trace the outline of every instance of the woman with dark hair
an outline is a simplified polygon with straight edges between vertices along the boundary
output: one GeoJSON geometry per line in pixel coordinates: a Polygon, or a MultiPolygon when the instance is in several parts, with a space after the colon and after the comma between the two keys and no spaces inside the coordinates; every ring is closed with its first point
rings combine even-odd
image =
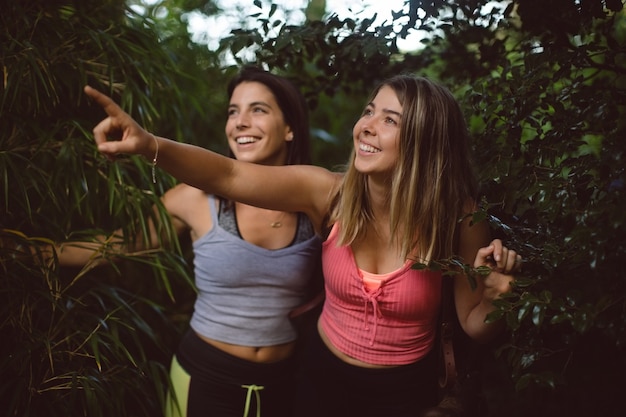
{"type": "Polygon", "coordinates": [[[425,264],[454,257],[473,268],[487,269],[488,273],[478,278],[474,289],[463,268],[455,275],[453,292],[458,319],[464,331],[476,341],[489,341],[501,328],[502,322],[488,322],[485,317],[496,308],[492,302],[509,290],[522,258],[497,239],[491,240],[486,222],[473,223],[471,214],[477,210],[477,188],[471,162],[468,133],[461,110],[450,91],[429,79],[401,74],[385,81],[375,89],[353,129],[354,149],[345,173],[334,173],[316,166],[260,166],[231,160],[206,150],[154,136],[144,130],[109,98],[86,86],[85,92],[99,103],[109,116],[93,129],[95,139],[102,154],[137,153],[152,160],[158,148],[159,166],[186,182],[234,200],[274,210],[305,211],[319,234],[327,237],[321,248],[326,297],[315,336],[306,349],[303,377],[296,416],[414,417],[436,403],[435,338],[442,295],[442,271],[411,268],[416,263],[425,264]],[[120,131],[124,133],[122,141],[108,141],[106,136],[120,131]]]}
{"type": "MultiPolygon", "coordinates": [[[[227,89],[228,96],[232,97],[236,87],[245,82],[250,83],[257,82],[267,87],[273,94],[277,104],[283,114],[284,121],[290,128],[294,137],[299,139],[295,141],[287,141],[287,165],[311,164],[310,134],[307,103],[299,90],[295,88],[292,82],[284,77],[277,76],[259,68],[251,66],[247,66],[230,80],[227,89]]],[[[231,148],[231,156],[235,156],[231,148]]]]}
{"type": "MultiPolygon", "coordinates": [[[[232,201],[185,184],[179,184],[162,195],[162,202],[177,233],[189,232],[193,243],[195,280],[198,293],[189,330],[184,336],[172,361],[171,375],[174,391],[168,399],[166,416],[231,416],[262,415],[270,417],[290,416],[294,389],[295,347],[297,332],[288,313],[307,301],[318,267],[321,241],[307,216],[297,211],[270,210],[232,201]]],[[[225,131],[232,157],[241,161],[270,166],[310,163],[310,149],[308,113],[305,101],[295,86],[287,79],[253,67],[246,67],[228,85],[229,104],[225,131]]],[[[84,265],[102,248],[98,245],[88,246],[82,242],[61,244],[57,250],[62,265],[84,265]]],[[[133,247],[123,247],[120,239],[113,249],[119,252],[141,250],[145,239],[133,239],[133,247]]],[[[150,219],[151,247],[158,245],[158,226],[150,219]]]]}

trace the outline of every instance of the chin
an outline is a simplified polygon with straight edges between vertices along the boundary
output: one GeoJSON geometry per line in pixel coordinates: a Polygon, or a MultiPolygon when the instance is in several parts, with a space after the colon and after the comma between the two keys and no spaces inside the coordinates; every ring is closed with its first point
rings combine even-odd
{"type": "Polygon", "coordinates": [[[249,152],[233,152],[233,154],[237,160],[246,162],[250,162],[254,163],[258,161],[259,159],[256,154],[253,154],[249,152]]]}
{"type": "Polygon", "coordinates": [[[355,162],[354,167],[356,171],[362,174],[367,175],[371,170],[366,166],[363,165],[365,164],[360,164],[357,162],[355,162]]]}

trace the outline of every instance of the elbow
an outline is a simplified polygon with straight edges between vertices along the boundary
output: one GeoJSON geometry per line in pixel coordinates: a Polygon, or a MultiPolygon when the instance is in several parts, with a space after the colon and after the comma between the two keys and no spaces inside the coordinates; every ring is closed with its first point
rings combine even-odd
{"type": "Polygon", "coordinates": [[[465,333],[475,342],[481,345],[489,344],[499,337],[504,331],[504,320],[500,319],[493,321],[487,321],[487,315],[476,315],[468,317],[465,322],[461,322],[461,326],[465,333]]]}

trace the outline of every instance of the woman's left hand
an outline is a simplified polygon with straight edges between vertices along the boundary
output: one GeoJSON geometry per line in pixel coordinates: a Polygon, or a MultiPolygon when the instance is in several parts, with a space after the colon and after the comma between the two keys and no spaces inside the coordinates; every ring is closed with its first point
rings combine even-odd
{"type": "Polygon", "coordinates": [[[493,300],[497,298],[502,294],[510,291],[512,283],[515,279],[512,273],[520,271],[522,258],[517,252],[504,246],[500,239],[494,239],[489,246],[479,249],[474,262],[474,268],[487,267],[492,271],[484,278],[485,289],[483,295],[485,299],[493,300]]]}

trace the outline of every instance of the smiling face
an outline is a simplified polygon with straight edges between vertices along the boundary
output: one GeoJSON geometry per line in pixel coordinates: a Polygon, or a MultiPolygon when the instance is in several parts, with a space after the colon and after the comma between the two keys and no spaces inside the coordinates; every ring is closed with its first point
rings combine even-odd
{"type": "Polygon", "coordinates": [[[226,124],[225,131],[231,151],[238,160],[268,165],[284,165],[287,158],[287,142],[293,140],[293,134],[290,127],[285,123],[283,113],[270,89],[260,82],[242,82],[235,87],[231,96],[228,111],[228,118],[226,124]]]}
{"type": "Polygon", "coordinates": [[[398,161],[399,153],[400,124],[402,113],[402,107],[394,90],[388,86],[384,86],[378,92],[374,98],[366,107],[361,117],[356,123],[353,129],[355,153],[354,165],[358,172],[372,176],[381,175],[387,177],[392,173],[398,161]]]}

